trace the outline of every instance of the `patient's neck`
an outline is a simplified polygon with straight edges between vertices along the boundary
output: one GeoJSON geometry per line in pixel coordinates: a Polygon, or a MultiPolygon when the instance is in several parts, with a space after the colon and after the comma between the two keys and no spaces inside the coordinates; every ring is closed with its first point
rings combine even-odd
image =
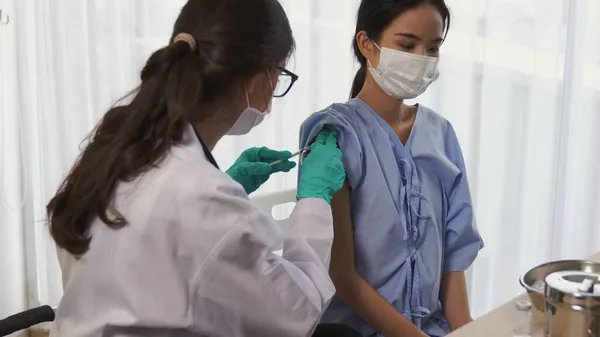
{"type": "Polygon", "coordinates": [[[362,90],[356,97],[363,101],[382,117],[385,121],[391,125],[395,125],[407,122],[414,119],[414,109],[406,109],[407,106],[404,104],[403,100],[397,100],[383,92],[371,76],[368,76],[362,90]]]}

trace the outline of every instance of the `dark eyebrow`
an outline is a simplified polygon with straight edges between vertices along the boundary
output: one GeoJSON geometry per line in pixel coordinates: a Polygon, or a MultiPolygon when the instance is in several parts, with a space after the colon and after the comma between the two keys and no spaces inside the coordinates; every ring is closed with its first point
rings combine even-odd
{"type": "MultiPolygon", "coordinates": [[[[396,33],[395,35],[399,36],[403,36],[409,38],[419,41],[423,40],[419,37],[413,34],[407,33],[396,33]]],[[[444,39],[440,37],[436,39],[431,42],[443,42],[444,40],[444,39]]]]}

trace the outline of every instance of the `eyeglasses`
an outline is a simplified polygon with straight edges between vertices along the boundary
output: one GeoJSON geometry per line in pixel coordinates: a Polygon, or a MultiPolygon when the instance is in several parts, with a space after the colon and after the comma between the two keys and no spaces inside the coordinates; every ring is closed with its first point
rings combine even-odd
{"type": "Polygon", "coordinates": [[[277,69],[281,71],[273,94],[273,97],[279,98],[285,96],[291,89],[294,83],[298,80],[299,76],[286,69],[282,67],[277,67],[277,69]]]}

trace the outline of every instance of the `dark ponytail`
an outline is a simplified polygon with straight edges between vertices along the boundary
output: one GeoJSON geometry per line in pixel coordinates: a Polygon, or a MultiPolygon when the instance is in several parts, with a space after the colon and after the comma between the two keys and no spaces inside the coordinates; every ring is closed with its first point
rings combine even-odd
{"type": "Polygon", "coordinates": [[[51,218],[50,231],[57,245],[66,249],[74,255],[81,255],[87,251],[91,238],[88,234],[89,225],[96,216],[109,227],[117,229],[125,225],[127,220],[110,204],[117,182],[131,180],[161,161],[170,147],[181,139],[190,111],[197,111],[202,84],[202,77],[191,75],[201,73],[202,66],[195,55],[185,43],[176,43],[155,52],[149,59],[142,72],[142,83],[132,94],[133,98],[129,104],[111,108],[88,138],[86,147],[68,176],[63,182],[54,198],[46,206],[51,218]]]}
{"type": "Polygon", "coordinates": [[[405,12],[423,5],[431,5],[437,8],[444,22],[445,28],[445,33],[447,34],[450,24],[451,17],[449,9],[443,0],[362,0],[358,11],[356,28],[353,43],[353,50],[355,55],[361,66],[354,79],[351,91],[351,98],[355,98],[361,91],[366,79],[368,67],[366,58],[362,55],[355,37],[362,31],[365,31],[370,40],[378,42],[382,34],[396,18],[405,12]]]}
{"type": "Polygon", "coordinates": [[[351,94],[350,98],[355,98],[359,94],[363,87],[366,77],[367,66],[365,65],[361,65],[361,66],[358,70],[354,78],[351,90],[351,94]]]}
{"type": "Polygon", "coordinates": [[[57,245],[78,257],[88,250],[92,238],[89,232],[92,223],[97,217],[110,228],[117,229],[126,225],[127,221],[112,204],[114,191],[120,182],[132,180],[156,166],[165,156],[173,145],[181,141],[187,124],[207,118],[217,105],[223,105],[233,93],[236,84],[253,75],[274,67],[288,58],[294,46],[290,25],[282,7],[277,0],[238,1],[234,0],[189,0],[184,6],[175,24],[172,41],[178,33],[191,34],[197,45],[196,49],[183,41],[175,42],[153,53],[142,70],[140,86],[129,95],[131,102],[111,108],[87,139],[87,143],[76,163],[47,206],[50,232],[57,245]]]}
{"type": "Polygon", "coordinates": [[[364,85],[366,79],[368,66],[367,59],[363,56],[358,47],[358,43],[355,38],[353,42],[353,48],[356,59],[359,61],[360,67],[357,72],[354,78],[352,85],[351,91],[350,98],[356,98],[362,89],[364,85]]]}

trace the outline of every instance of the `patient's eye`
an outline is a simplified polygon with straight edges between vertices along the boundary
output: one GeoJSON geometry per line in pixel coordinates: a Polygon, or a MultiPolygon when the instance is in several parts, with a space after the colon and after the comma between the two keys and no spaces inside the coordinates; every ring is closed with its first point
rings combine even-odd
{"type": "Polygon", "coordinates": [[[411,51],[415,48],[415,44],[411,43],[407,44],[403,43],[400,43],[399,46],[400,46],[402,50],[407,51],[411,51]]]}

